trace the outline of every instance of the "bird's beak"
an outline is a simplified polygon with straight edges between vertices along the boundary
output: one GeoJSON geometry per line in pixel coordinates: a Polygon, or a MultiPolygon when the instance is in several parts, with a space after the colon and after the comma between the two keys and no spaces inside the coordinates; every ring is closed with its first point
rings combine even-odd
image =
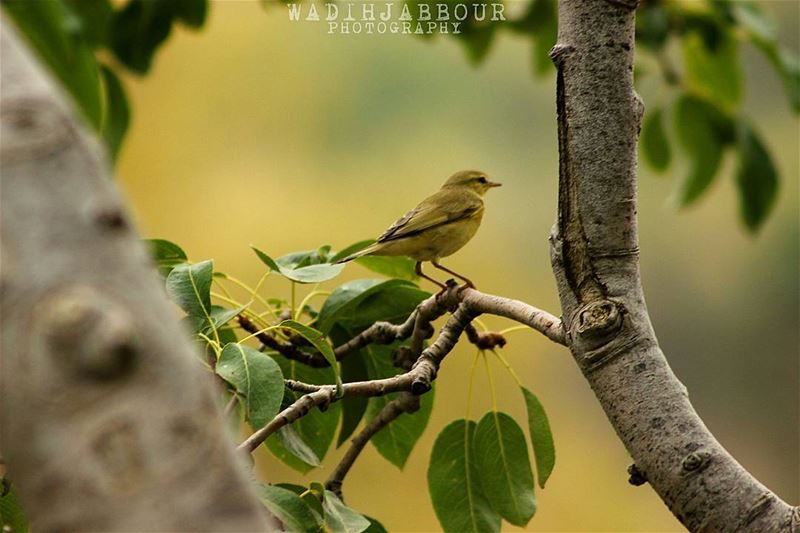
{"type": "Polygon", "coordinates": [[[487,185],[489,188],[493,188],[502,186],[502,183],[496,182],[491,182],[491,181],[487,183],[487,185]]]}

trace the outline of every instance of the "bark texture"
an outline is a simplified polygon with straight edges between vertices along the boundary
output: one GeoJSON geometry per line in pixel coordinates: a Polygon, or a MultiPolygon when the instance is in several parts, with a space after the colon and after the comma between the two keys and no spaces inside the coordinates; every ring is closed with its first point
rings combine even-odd
{"type": "Polygon", "coordinates": [[[617,0],[560,0],[558,43],[550,53],[557,67],[557,104],[560,158],[558,219],[551,236],[552,262],[559,289],[568,346],[618,434],[634,460],[639,480],[646,479],[674,514],[692,532],[800,532],[800,515],[743,469],[712,436],[689,402],[687,391],[672,372],[658,344],[650,322],[640,282],[636,217],[636,149],[643,107],[633,88],[634,21],[636,2],[617,0]]]}
{"type": "Polygon", "coordinates": [[[0,382],[0,449],[35,531],[252,531],[277,527],[260,506],[224,428],[210,378],[203,373],[166,300],[148,256],[124,212],[98,144],[86,134],[65,98],[28,52],[7,20],[2,19],[2,73],[0,106],[2,133],[2,218],[0,300],[2,315],[2,372],[0,382]]]}

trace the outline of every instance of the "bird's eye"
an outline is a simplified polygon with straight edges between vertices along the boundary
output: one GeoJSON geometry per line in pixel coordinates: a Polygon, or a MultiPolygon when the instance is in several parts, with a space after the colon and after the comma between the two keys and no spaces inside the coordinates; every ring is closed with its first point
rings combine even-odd
{"type": "Polygon", "coordinates": [[[487,181],[486,177],[482,176],[478,178],[477,177],[477,181],[482,184],[486,184],[487,182],[487,181]]]}

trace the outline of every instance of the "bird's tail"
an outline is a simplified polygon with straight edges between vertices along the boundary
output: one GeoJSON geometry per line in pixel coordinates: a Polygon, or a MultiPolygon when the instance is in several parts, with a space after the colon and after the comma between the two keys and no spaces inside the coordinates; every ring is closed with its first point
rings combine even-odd
{"type": "Polygon", "coordinates": [[[334,264],[338,264],[345,263],[363,256],[371,254],[375,252],[380,248],[381,244],[377,242],[361,250],[356,252],[334,262],[334,264]]]}

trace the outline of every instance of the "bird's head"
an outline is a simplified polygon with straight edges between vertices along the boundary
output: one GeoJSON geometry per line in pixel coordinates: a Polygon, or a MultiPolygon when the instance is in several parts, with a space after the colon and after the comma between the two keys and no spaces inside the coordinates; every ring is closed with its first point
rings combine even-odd
{"type": "Polygon", "coordinates": [[[467,170],[455,173],[444,183],[443,188],[461,188],[470,190],[482,196],[491,188],[502,186],[500,183],[490,181],[487,175],[483,172],[472,170],[467,170]]]}

